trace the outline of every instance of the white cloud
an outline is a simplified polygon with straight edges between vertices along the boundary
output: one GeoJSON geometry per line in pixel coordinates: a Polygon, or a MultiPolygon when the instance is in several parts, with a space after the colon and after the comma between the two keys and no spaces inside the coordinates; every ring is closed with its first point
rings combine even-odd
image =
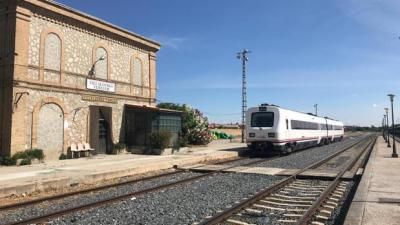
{"type": "Polygon", "coordinates": [[[373,104],[372,107],[375,108],[379,107],[379,105],[377,104],[373,104]]]}
{"type": "Polygon", "coordinates": [[[187,41],[187,39],[182,37],[172,37],[167,35],[163,35],[157,34],[155,35],[151,35],[150,38],[158,42],[160,42],[163,47],[171,48],[172,49],[177,50],[181,47],[183,43],[187,41]]]}

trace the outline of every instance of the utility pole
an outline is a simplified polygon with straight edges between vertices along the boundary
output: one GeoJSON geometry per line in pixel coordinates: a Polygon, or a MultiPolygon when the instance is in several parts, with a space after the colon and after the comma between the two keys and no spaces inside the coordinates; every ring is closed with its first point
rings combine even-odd
{"type": "Polygon", "coordinates": [[[316,117],[318,114],[318,104],[314,104],[315,112],[316,117]]]}
{"type": "Polygon", "coordinates": [[[245,49],[241,52],[238,52],[237,54],[237,58],[242,60],[242,121],[241,132],[242,130],[241,142],[244,143],[244,138],[245,120],[245,116],[247,108],[247,87],[246,78],[246,63],[248,60],[247,54],[252,52],[248,51],[250,50],[245,49]]]}

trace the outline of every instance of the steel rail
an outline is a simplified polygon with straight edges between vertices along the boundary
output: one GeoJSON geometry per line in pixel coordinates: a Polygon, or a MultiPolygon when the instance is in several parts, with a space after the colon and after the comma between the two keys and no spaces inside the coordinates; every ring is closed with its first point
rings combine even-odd
{"type": "MultiPolygon", "coordinates": [[[[240,165],[234,165],[225,167],[211,172],[181,180],[167,184],[160,185],[155,187],[129,193],[117,196],[104,199],[94,202],[86,204],[65,209],[63,209],[52,212],[34,217],[12,222],[6,225],[18,225],[33,224],[42,222],[68,214],[79,211],[96,207],[102,206],[106,204],[123,200],[132,197],[142,195],[169,188],[179,185],[187,183],[222,172],[229,169],[240,166],[246,166],[263,162],[271,160],[270,158],[266,159],[262,159],[240,165]]],[[[180,172],[185,172],[183,171],[177,171],[180,172]]]]}
{"type": "Polygon", "coordinates": [[[363,138],[349,146],[345,147],[341,150],[332,154],[327,157],[316,162],[298,171],[294,174],[286,178],[256,194],[246,200],[235,204],[230,208],[218,213],[215,215],[200,222],[199,225],[214,225],[219,223],[227,219],[237,212],[244,208],[249,206],[258,201],[266,196],[271,194],[275,192],[285,186],[295,181],[297,176],[306,171],[310,169],[313,169],[325,163],[331,159],[344,152],[348,150],[365,141],[369,140],[371,136],[368,136],[363,138]]]}
{"type": "Polygon", "coordinates": [[[331,182],[328,186],[321,194],[313,204],[303,215],[297,222],[296,225],[305,225],[309,224],[314,217],[314,216],[317,211],[325,201],[332,193],[338,185],[341,179],[345,173],[349,170],[353,168],[353,167],[362,155],[366,150],[370,151],[372,150],[374,146],[376,141],[376,137],[371,140],[363,150],[358,153],[356,157],[350,161],[346,167],[336,176],[335,180],[331,182]]]}

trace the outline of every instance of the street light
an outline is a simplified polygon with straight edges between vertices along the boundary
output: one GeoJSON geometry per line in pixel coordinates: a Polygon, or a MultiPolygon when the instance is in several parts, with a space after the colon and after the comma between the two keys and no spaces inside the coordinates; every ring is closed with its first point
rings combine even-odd
{"type": "Polygon", "coordinates": [[[386,140],[387,138],[387,144],[388,142],[387,147],[389,148],[391,147],[390,142],[389,127],[389,123],[388,112],[388,108],[384,108],[384,109],[386,113],[386,117],[387,123],[386,121],[387,129],[387,136],[386,140]]]}
{"type": "Polygon", "coordinates": [[[314,104],[315,112],[315,116],[317,116],[318,110],[318,104],[314,104]]]}
{"type": "Polygon", "coordinates": [[[391,94],[388,94],[389,98],[390,97],[392,113],[392,134],[393,140],[392,138],[393,142],[393,151],[392,156],[393,158],[397,158],[398,156],[396,150],[395,138],[395,134],[394,117],[393,104],[393,100],[395,95],[391,94]]]}
{"type": "Polygon", "coordinates": [[[105,60],[106,58],[105,56],[101,56],[100,58],[95,61],[92,65],[91,70],[90,68],[89,74],[90,76],[94,76],[95,74],[95,67],[98,62],[101,61],[105,60]]]}
{"type": "Polygon", "coordinates": [[[384,113],[382,123],[382,134],[385,141],[386,142],[387,142],[385,133],[386,123],[386,116],[384,113]]]}

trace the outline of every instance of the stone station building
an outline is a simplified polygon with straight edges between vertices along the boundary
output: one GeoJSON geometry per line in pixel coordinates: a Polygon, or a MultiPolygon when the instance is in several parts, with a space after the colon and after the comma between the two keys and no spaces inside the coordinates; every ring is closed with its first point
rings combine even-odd
{"type": "Polygon", "coordinates": [[[164,129],[178,132],[180,127],[180,116],[178,112],[159,109],[155,107],[156,103],[156,53],[161,46],[154,41],[53,1],[41,0],[0,0],[0,150],[1,155],[11,155],[18,151],[34,148],[43,149],[47,159],[58,159],[61,153],[67,153],[71,143],[89,142],[97,153],[112,153],[113,145],[118,142],[125,143],[129,146],[145,146],[148,142],[148,134],[156,130],[164,129]]]}

